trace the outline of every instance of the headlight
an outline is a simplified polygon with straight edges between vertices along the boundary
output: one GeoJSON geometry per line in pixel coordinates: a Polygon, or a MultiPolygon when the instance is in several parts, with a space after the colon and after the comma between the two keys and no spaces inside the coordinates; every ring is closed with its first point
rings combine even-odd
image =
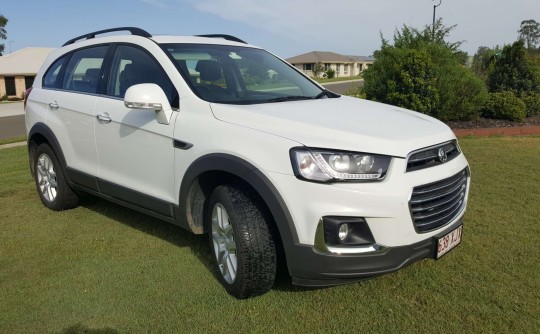
{"type": "Polygon", "coordinates": [[[291,149],[291,159],[295,175],[299,178],[312,181],[323,182],[350,181],[375,181],[382,180],[386,174],[392,157],[387,156],[364,153],[337,151],[328,151],[317,149],[311,149],[302,147],[291,149]]]}

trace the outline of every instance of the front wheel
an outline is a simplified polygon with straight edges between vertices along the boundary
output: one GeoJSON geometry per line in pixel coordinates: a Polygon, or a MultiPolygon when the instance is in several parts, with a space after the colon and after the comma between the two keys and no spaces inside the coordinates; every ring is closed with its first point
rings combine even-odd
{"type": "Polygon", "coordinates": [[[210,197],[207,214],[207,224],[210,237],[210,246],[213,256],[216,274],[228,293],[239,299],[247,298],[266,293],[272,287],[276,272],[276,252],[274,242],[267,219],[247,193],[234,186],[225,185],[216,187],[210,197]]]}
{"type": "Polygon", "coordinates": [[[38,193],[44,205],[52,210],[59,211],[73,208],[78,205],[79,197],[67,183],[57,157],[49,145],[45,144],[40,144],[34,152],[33,167],[35,172],[34,177],[38,193]]]}

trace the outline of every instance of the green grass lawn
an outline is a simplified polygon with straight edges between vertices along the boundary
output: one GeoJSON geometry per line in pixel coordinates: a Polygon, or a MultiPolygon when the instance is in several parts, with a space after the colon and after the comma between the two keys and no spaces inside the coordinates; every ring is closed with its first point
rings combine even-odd
{"type": "Polygon", "coordinates": [[[354,76],[352,77],[335,77],[330,79],[328,78],[311,78],[314,80],[320,83],[338,82],[345,81],[359,80],[363,78],[360,76],[354,76]]]}
{"type": "Polygon", "coordinates": [[[26,134],[25,136],[21,136],[5,139],[0,139],[0,145],[8,144],[13,143],[22,142],[27,140],[26,134]]]}
{"type": "Polygon", "coordinates": [[[303,289],[294,287],[282,279],[268,294],[249,300],[239,301],[229,296],[210,272],[210,257],[205,237],[191,235],[176,227],[95,198],[86,198],[79,208],[64,212],[49,211],[40,202],[28,170],[25,147],[0,150],[0,310],[0,333],[260,333],[534,333],[540,329],[540,248],[538,243],[540,232],[540,138],[468,138],[460,141],[471,165],[473,180],[462,245],[439,261],[424,260],[396,273],[359,283],[324,289],[303,289]]]}

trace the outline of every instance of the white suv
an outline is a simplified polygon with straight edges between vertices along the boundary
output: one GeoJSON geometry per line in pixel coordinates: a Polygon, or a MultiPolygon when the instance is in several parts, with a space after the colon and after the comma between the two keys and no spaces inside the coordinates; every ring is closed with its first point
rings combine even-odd
{"type": "Polygon", "coordinates": [[[335,94],[325,89],[279,58],[264,50],[227,35],[181,36],[152,36],[144,30],[129,27],[104,30],[77,37],[49,55],[37,76],[26,102],[26,120],[30,165],[41,201],[52,210],[65,210],[77,206],[80,192],[93,194],[180,226],[196,234],[208,233],[217,276],[228,292],[239,299],[265,293],[273,286],[278,261],[284,261],[294,284],[306,286],[326,286],[351,282],[395,271],[422,258],[438,258],[460,243],[470,179],[468,165],[452,131],[443,123],[425,115],[396,107],[335,94]],[[100,34],[129,30],[130,34],[96,37],[100,34]]]}

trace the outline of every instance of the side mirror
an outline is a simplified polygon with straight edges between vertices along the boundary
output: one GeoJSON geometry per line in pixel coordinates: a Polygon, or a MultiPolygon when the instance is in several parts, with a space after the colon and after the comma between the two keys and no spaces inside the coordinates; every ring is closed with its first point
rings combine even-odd
{"type": "Polygon", "coordinates": [[[172,115],[172,109],[166,96],[162,89],[157,84],[149,83],[140,84],[134,85],[128,88],[125,94],[124,100],[124,104],[127,108],[134,109],[141,109],[155,111],[157,123],[169,125],[172,115]]]}

